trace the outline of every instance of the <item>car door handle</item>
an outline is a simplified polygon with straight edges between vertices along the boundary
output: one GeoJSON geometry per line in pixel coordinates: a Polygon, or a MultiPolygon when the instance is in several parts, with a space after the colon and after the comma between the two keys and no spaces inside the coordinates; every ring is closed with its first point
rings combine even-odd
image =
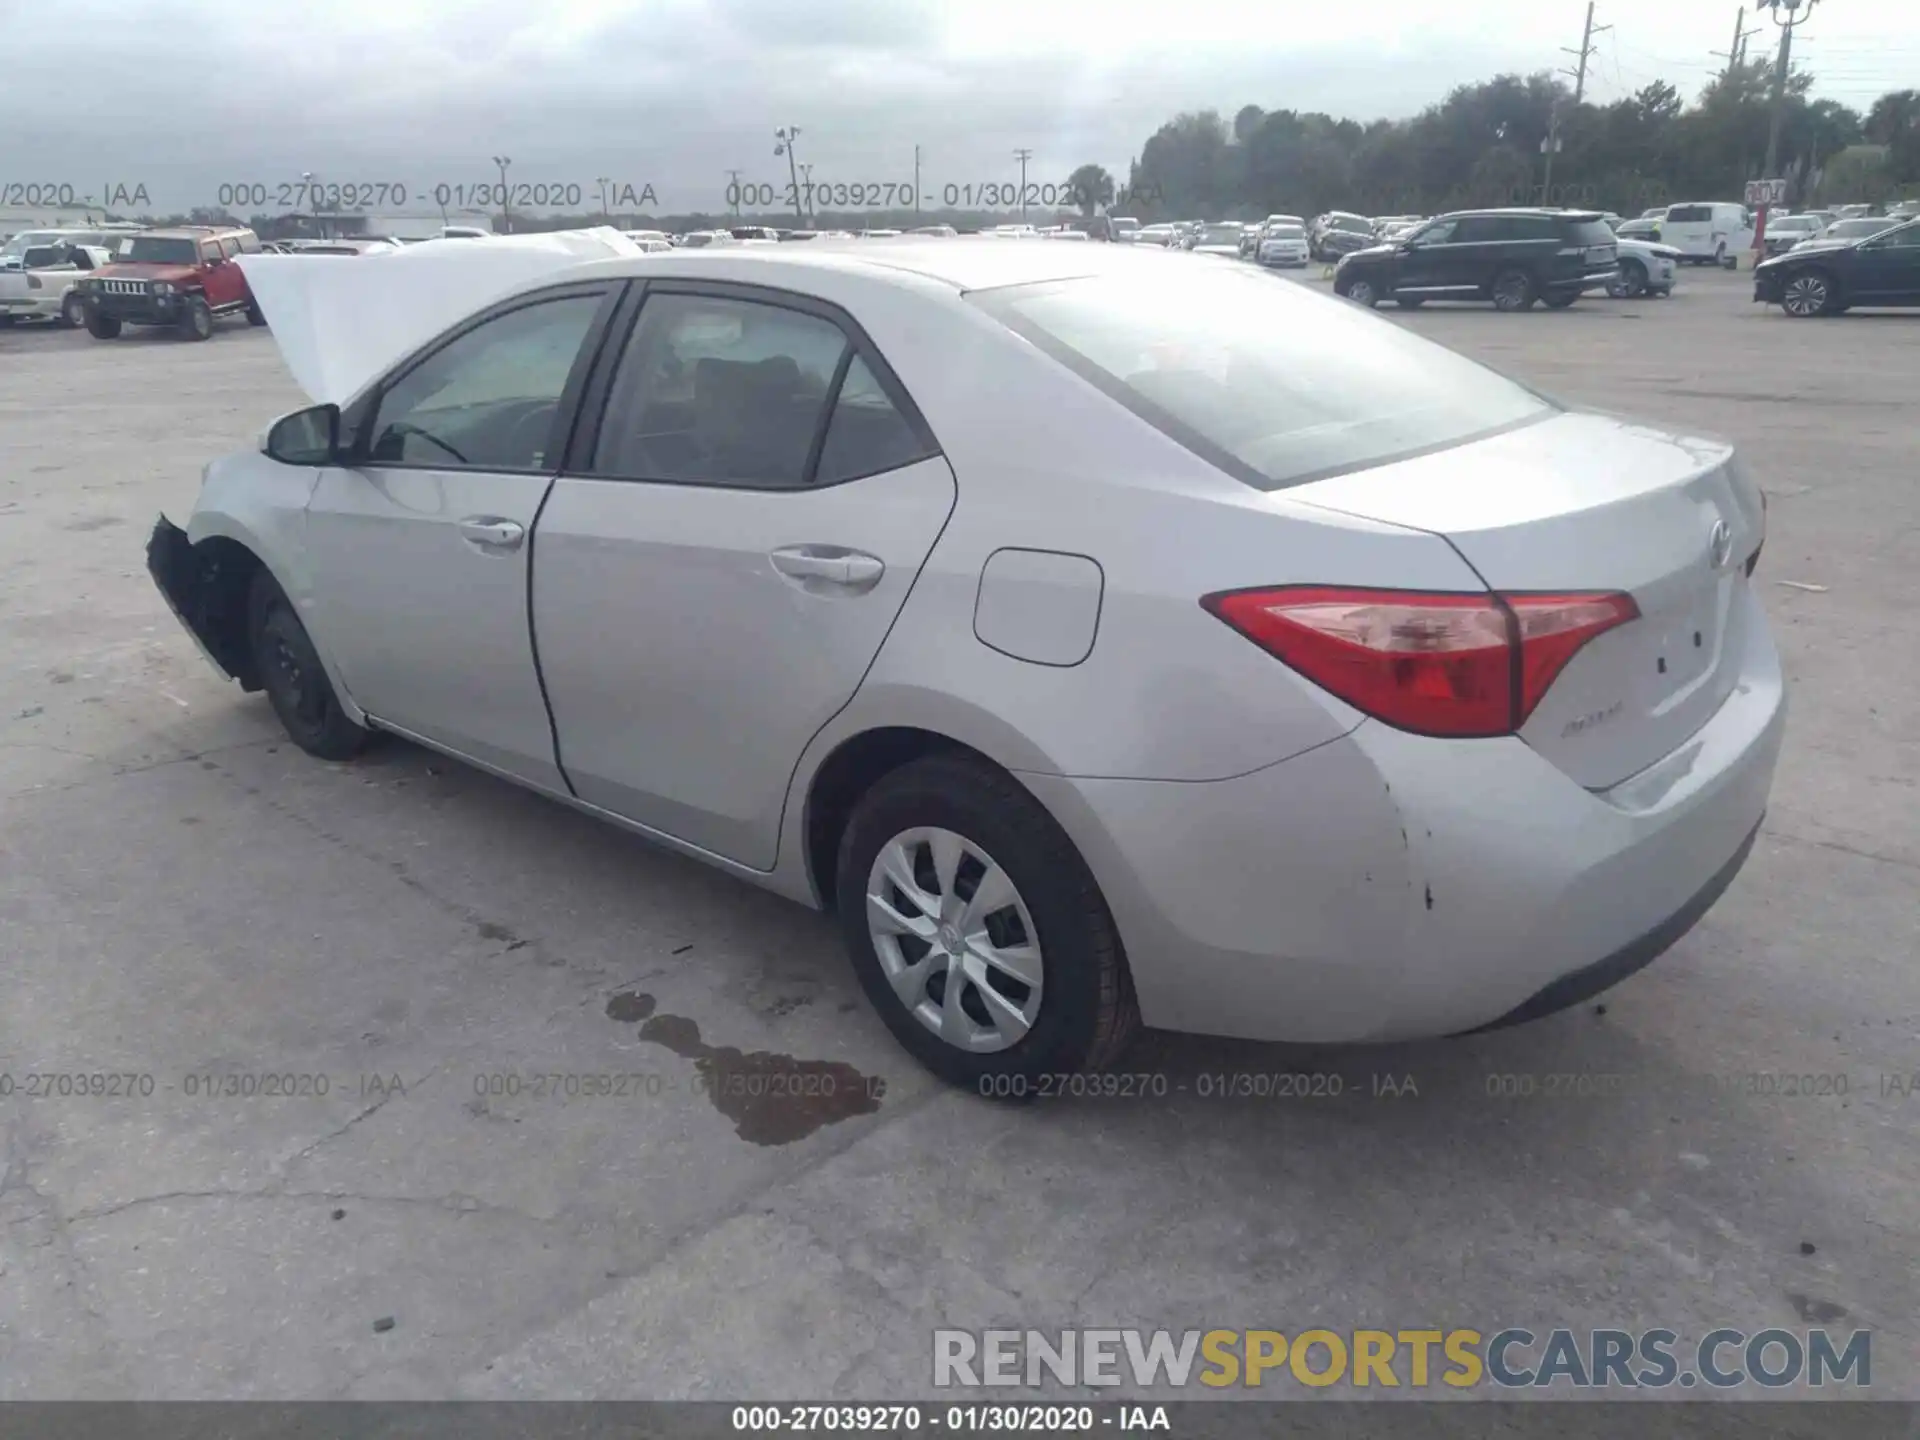
{"type": "Polygon", "coordinates": [[[858,593],[870,590],[884,574],[885,566],[881,560],[871,555],[838,547],[803,545],[783,548],[772,552],[771,559],[776,569],[789,577],[805,581],[816,581],[858,593]]]}
{"type": "Polygon", "coordinates": [[[498,551],[516,551],[524,540],[525,528],[517,522],[491,517],[473,517],[459,522],[461,536],[475,545],[498,551]]]}

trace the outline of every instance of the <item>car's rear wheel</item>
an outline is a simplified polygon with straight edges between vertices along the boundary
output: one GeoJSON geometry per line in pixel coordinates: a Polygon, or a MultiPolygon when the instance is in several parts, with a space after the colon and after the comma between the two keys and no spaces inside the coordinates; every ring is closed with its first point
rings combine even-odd
{"type": "Polygon", "coordinates": [[[69,294],[63,301],[60,319],[63,326],[69,329],[77,329],[86,324],[86,311],[83,297],[77,294],[69,294]]]}
{"type": "Polygon", "coordinates": [[[1533,279],[1525,270],[1509,269],[1499,273],[1494,279],[1491,289],[1492,300],[1497,309],[1504,312],[1515,313],[1531,309],[1537,297],[1533,279]]]}
{"type": "Polygon", "coordinates": [[[1836,290],[1830,278],[1823,271],[1807,271],[1789,278],[1782,293],[1781,306],[1787,315],[1797,318],[1808,318],[1834,313],[1838,307],[1836,290]]]}
{"type": "Polygon", "coordinates": [[[1638,260],[1626,260],[1621,262],[1615,275],[1607,284],[1607,293],[1614,298],[1635,298],[1645,293],[1649,277],[1645,268],[1638,260]]]}
{"type": "Polygon", "coordinates": [[[1116,927],[1094,879],[1067,836],[1033,796],[1005,773],[969,756],[936,755],[906,765],[880,779],[857,804],[840,841],[836,897],[845,943],[860,983],[897,1040],[927,1068],[946,1081],[990,1095],[1020,1096],[1037,1077],[1100,1069],[1115,1061],[1139,1028],[1138,1014],[1116,927]]]}
{"type": "Polygon", "coordinates": [[[122,333],[122,322],[116,318],[89,313],[85,322],[89,333],[96,339],[109,340],[117,338],[122,333]]]}
{"type": "Polygon", "coordinates": [[[347,716],[340,705],[315,648],[292,605],[270,574],[263,570],[255,577],[249,598],[249,630],[255,667],[269,700],[291,739],[304,751],[324,760],[343,761],[353,757],[368,744],[371,732],[347,716]]]}
{"type": "Polygon", "coordinates": [[[247,304],[245,312],[249,325],[256,327],[264,327],[267,323],[264,313],[260,310],[256,302],[249,300],[247,304]]]}
{"type": "Polygon", "coordinates": [[[1542,297],[1542,303],[1549,309],[1560,310],[1568,308],[1574,304],[1579,297],[1579,292],[1575,291],[1549,292],[1542,297]]]}

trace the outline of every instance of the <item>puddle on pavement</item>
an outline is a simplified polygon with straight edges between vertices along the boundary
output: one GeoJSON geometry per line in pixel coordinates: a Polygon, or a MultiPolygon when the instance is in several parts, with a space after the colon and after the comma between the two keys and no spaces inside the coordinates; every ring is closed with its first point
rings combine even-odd
{"type": "Polygon", "coordinates": [[[879,1111],[887,1085],[883,1077],[866,1076],[845,1062],[800,1060],[777,1052],[749,1052],[709,1044],[702,1040],[697,1022],[682,1016],[658,1013],[654,996],[624,991],[610,998],[605,1013],[616,1022],[640,1024],[639,1037],[695,1062],[695,1088],[732,1122],[740,1138],[761,1146],[788,1145],[830,1124],[879,1111]]]}

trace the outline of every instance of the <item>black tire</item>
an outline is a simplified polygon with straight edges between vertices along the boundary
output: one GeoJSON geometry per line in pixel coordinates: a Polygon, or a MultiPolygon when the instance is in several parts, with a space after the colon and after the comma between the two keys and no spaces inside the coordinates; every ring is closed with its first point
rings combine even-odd
{"type": "Polygon", "coordinates": [[[1336,294],[1366,308],[1375,308],[1385,297],[1370,277],[1363,275],[1351,276],[1344,282],[1336,280],[1335,287],[1336,294]]]}
{"type": "Polygon", "coordinates": [[[178,321],[179,332],[182,338],[192,341],[204,341],[212,337],[214,321],[212,311],[203,297],[195,295],[188,298],[178,321]]]}
{"type": "Polygon", "coordinates": [[[87,320],[84,298],[76,293],[70,293],[63,301],[60,319],[61,327],[69,329],[78,329],[85,325],[87,320]]]}
{"type": "Polygon", "coordinates": [[[1425,297],[1410,297],[1394,296],[1394,303],[1403,310],[1414,310],[1420,308],[1425,302],[1425,297]]]}
{"type": "Polygon", "coordinates": [[[94,338],[102,340],[112,340],[120,336],[123,326],[119,319],[89,312],[86,319],[86,328],[94,338]]]}
{"type": "Polygon", "coordinates": [[[1788,276],[1783,284],[1780,303],[1787,316],[1800,319],[1837,314],[1843,307],[1837,280],[1824,269],[1808,269],[1788,276]]]}
{"type": "Polygon", "coordinates": [[[1139,1030],[1139,1015],[1118,932],[1097,884],[1068,837],[1032,795],[1005,773],[971,756],[937,755],[910,763],[883,776],[855,805],[839,846],[836,898],[845,947],[862,987],[897,1041],[929,1070],[946,1082],[999,1098],[1021,1098],[1037,1077],[1103,1069],[1117,1060],[1139,1030]],[[916,826],[950,830],[989,855],[1011,880],[1031,916],[1044,966],[1039,1007],[1025,1036],[1006,1048],[985,1052],[961,1049],[922,1023],[895,992],[876,950],[868,922],[867,879],[881,848],[916,826]]]}
{"type": "Polygon", "coordinates": [[[248,299],[245,312],[249,325],[255,327],[264,327],[267,323],[266,318],[254,300],[248,299]]]}
{"type": "Polygon", "coordinates": [[[1496,309],[1506,313],[1520,313],[1531,309],[1537,298],[1537,288],[1532,276],[1526,270],[1511,268],[1496,274],[1490,288],[1491,298],[1496,309]]]}
{"type": "Polygon", "coordinates": [[[0,328],[12,328],[15,323],[17,317],[11,314],[0,314],[0,328]]]}
{"type": "Polygon", "coordinates": [[[1579,298],[1579,292],[1575,291],[1550,292],[1541,298],[1542,303],[1549,309],[1558,310],[1563,310],[1572,306],[1579,298]]]}
{"type": "Polygon", "coordinates": [[[1639,260],[1629,259],[1620,262],[1616,276],[1608,283],[1607,293],[1614,298],[1636,298],[1645,293],[1649,277],[1646,268],[1639,260]]]}
{"type": "Polygon", "coordinates": [[[372,733],[348,717],[342,709],[311,640],[291,604],[270,574],[263,569],[256,575],[249,596],[249,630],[255,667],[271,705],[293,742],[309,754],[330,761],[348,761],[366,747],[372,733]]]}

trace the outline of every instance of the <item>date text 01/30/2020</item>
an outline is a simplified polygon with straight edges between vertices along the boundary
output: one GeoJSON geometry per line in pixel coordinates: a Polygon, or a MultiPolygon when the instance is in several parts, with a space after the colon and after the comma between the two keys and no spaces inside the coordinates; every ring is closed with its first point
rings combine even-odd
{"type": "Polygon", "coordinates": [[[217,187],[215,203],[227,210],[267,211],[401,209],[411,204],[463,209],[486,206],[532,210],[549,209],[578,212],[642,211],[658,206],[658,195],[651,183],[616,180],[590,182],[537,180],[448,182],[418,185],[396,180],[336,181],[308,178],[296,180],[226,182],[217,187]]]}
{"type": "MultiPolygon", "coordinates": [[[[803,181],[797,184],[739,181],[727,185],[722,198],[730,209],[854,209],[939,207],[949,209],[1001,209],[1025,206],[1079,210],[1100,197],[1088,195],[1083,187],[1071,181],[1055,182],[985,181],[946,184],[922,190],[908,179],[891,181],[803,181]]],[[[1129,193],[1127,200],[1147,204],[1157,203],[1159,192],[1142,189],[1129,193]]]]}

